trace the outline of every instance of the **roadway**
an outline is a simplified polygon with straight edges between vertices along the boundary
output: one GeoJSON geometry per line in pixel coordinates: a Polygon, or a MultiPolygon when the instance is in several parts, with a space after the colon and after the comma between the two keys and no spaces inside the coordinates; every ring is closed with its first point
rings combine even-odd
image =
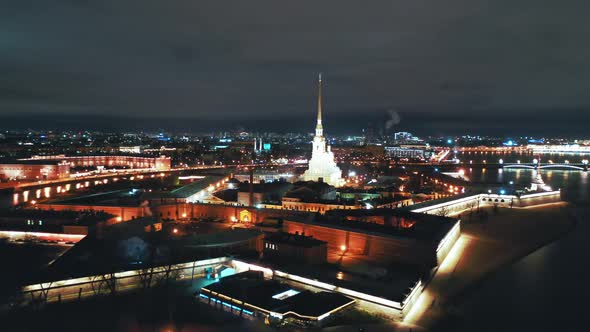
{"type": "Polygon", "coordinates": [[[15,188],[23,188],[49,185],[54,184],[66,184],[71,182],[80,181],[96,180],[121,176],[129,176],[145,174],[157,174],[164,173],[164,174],[183,171],[197,170],[218,169],[226,168],[223,166],[194,166],[196,167],[172,168],[168,170],[144,169],[127,169],[117,170],[113,172],[109,171],[88,176],[76,176],[72,175],[67,178],[51,180],[27,181],[16,181],[4,183],[0,183],[0,189],[15,188]]]}

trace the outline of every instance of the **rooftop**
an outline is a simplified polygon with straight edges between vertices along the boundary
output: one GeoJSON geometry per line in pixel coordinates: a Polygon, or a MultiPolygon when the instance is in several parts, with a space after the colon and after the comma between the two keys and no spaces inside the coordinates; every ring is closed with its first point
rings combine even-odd
{"type": "Polygon", "coordinates": [[[456,223],[457,219],[426,214],[421,214],[402,209],[398,209],[378,208],[380,209],[332,210],[326,212],[325,218],[316,218],[316,220],[308,223],[328,227],[349,230],[370,234],[370,233],[395,237],[410,238],[425,241],[437,241],[443,238],[456,223]],[[348,216],[391,216],[399,218],[405,218],[415,222],[414,225],[408,228],[401,228],[373,223],[349,220],[345,218],[348,216]]]}
{"type": "Polygon", "coordinates": [[[4,158],[0,159],[0,165],[56,165],[60,164],[63,160],[23,160],[11,159],[4,158]]]}
{"type": "Polygon", "coordinates": [[[181,198],[187,198],[201,191],[205,190],[209,187],[217,183],[225,178],[225,176],[219,175],[209,175],[202,179],[181,187],[177,189],[172,190],[171,193],[173,196],[181,198]]]}
{"type": "Polygon", "coordinates": [[[280,244],[289,244],[295,246],[309,248],[321,245],[325,245],[327,242],[316,239],[310,236],[301,235],[282,232],[277,232],[265,235],[265,241],[280,244]]]}
{"type": "Polygon", "coordinates": [[[212,291],[244,302],[270,312],[274,312],[286,315],[290,312],[294,312],[296,315],[317,318],[333,310],[335,310],[348,304],[354,303],[354,300],[336,293],[324,292],[313,293],[313,292],[295,289],[289,285],[276,280],[266,280],[262,277],[262,273],[258,271],[247,271],[223,278],[218,282],[214,283],[202,288],[203,290],[212,291]]]}
{"type": "MultiPolygon", "coordinates": [[[[285,191],[290,189],[293,185],[290,183],[282,181],[274,181],[276,182],[260,183],[253,183],[252,186],[253,191],[258,193],[262,192],[285,191]]],[[[249,192],[250,184],[248,183],[240,183],[238,189],[239,187],[239,192],[249,192]]]]}
{"type": "Polygon", "coordinates": [[[142,197],[143,190],[131,189],[126,189],[122,190],[117,190],[86,195],[63,199],[52,200],[46,203],[41,203],[44,204],[74,205],[85,205],[108,206],[139,206],[144,200],[142,197]]]}

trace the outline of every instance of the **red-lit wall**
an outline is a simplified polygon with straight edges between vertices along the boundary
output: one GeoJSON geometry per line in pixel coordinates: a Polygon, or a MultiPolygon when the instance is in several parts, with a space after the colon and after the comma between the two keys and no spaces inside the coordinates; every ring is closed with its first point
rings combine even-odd
{"type": "Polygon", "coordinates": [[[171,162],[169,157],[155,157],[121,156],[73,156],[57,155],[55,156],[35,156],[29,159],[32,160],[64,160],[72,167],[93,167],[97,166],[118,167],[141,168],[154,168],[158,170],[169,170],[171,167],[171,162]]]}
{"type": "Polygon", "coordinates": [[[341,250],[343,245],[346,251],[356,254],[365,255],[374,260],[384,263],[398,262],[431,266],[436,266],[436,255],[435,248],[431,245],[416,240],[377,235],[339,229],[304,223],[291,221],[283,221],[283,231],[290,233],[295,233],[304,234],[320,240],[328,242],[328,248],[332,250],[341,250]]]}
{"type": "Polygon", "coordinates": [[[85,211],[89,210],[94,211],[102,211],[116,216],[108,220],[107,219],[107,224],[115,223],[141,217],[150,216],[151,212],[148,207],[132,207],[110,206],[84,205],[71,205],[49,204],[38,204],[37,207],[43,210],[49,210],[62,211],[66,210],[77,211],[85,211]]]}
{"type": "Polygon", "coordinates": [[[63,164],[54,164],[40,165],[26,164],[0,164],[0,178],[7,179],[50,180],[64,178],[68,177],[70,166],[63,164]]]}

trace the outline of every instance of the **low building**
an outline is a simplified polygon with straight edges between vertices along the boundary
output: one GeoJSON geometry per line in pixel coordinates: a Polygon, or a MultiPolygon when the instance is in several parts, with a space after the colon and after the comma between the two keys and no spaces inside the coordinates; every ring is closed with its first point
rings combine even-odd
{"type": "MultiPolygon", "coordinates": [[[[280,171],[276,169],[255,169],[252,175],[252,179],[253,183],[265,183],[278,181],[291,182],[295,182],[296,178],[293,173],[289,172],[280,171]]],[[[234,177],[241,182],[246,182],[250,181],[250,174],[247,172],[234,174],[234,177]]]]}
{"type": "Polygon", "coordinates": [[[212,195],[216,192],[226,189],[225,183],[230,179],[221,175],[209,175],[198,179],[186,185],[171,191],[165,200],[169,200],[175,202],[190,202],[222,203],[224,201],[212,195]]]}
{"type": "Polygon", "coordinates": [[[446,217],[414,213],[400,209],[360,209],[356,210],[334,210],[323,216],[316,216],[315,220],[292,220],[285,218],[278,229],[284,232],[305,234],[319,240],[327,242],[328,251],[336,252],[347,252],[365,257],[368,260],[382,264],[401,263],[432,268],[440,264],[460,235],[460,220],[446,217]]]}
{"type": "Polygon", "coordinates": [[[263,251],[265,259],[287,259],[309,264],[322,264],[327,262],[327,242],[318,240],[304,234],[293,234],[281,232],[267,234],[264,239],[264,246],[263,251]]]}
{"type": "Polygon", "coordinates": [[[317,182],[298,182],[283,198],[281,204],[281,208],[288,210],[318,212],[322,214],[329,210],[338,209],[356,209],[361,207],[360,205],[353,202],[339,201],[337,199],[337,192],[334,187],[325,183],[317,182]]]}
{"type": "Polygon", "coordinates": [[[302,200],[301,198],[283,197],[281,207],[282,209],[298,211],[317,212],[323,214],[327,211],[338,209],[358,209],[363,206],[356,204],[347,204],[343,202],[339,202],[332,200],[302,200]]]}
{"type": "Polygon", "coordinates": [[[26,159],[20,159],[20,161],[40,161],[44,162],[53,161],[58,161],[67,163],[71,167],[95,167],[99,166],[108,167],[123,167],[135,169],[152,169],[165,171],[171,169],[171,158],[163,156],[158,157],[115,155],[98,155],[76,156],[67,156],[62,154],[60,155],[36,155],[26,159]]]}
{"type": "Polygon", "coordinates": [[[2,160],[0,163],[0,180],[50,180],[66,178],[70,176],[70,165],[62,160],[2,160]]]}
{"type": "Polygon", "coordinates": [[[337,196],[337,192],[335,187],[330,185],[326,183],[310,181],[301,181],[295,183],[291,190],[288,191],[285,195],[285,197],[294,198],[298,198],[302,201],[325,200],[334,200],[337,196]]]}
{"type": "Polygon", "coordinates": [[[385,151],[388,157],[393,158],[402,158],[423,159],[426,153],[425,148],[417,147],[395,146],[390,147],[385,147],[385,151]]]}
{"type": "Polygon", "coordinates": [[[266,202],[280,202],[282,197],[291,189],[293,185],[287,182],[273,182],[271,183],[241,183],[239,186],[237,201],[239,205],[252,206],[266,202]],[[250,190],[252,195],[252,202],[250,202],[250,190]]]}
{"type": "Polygon", "coordinates": [[[298,325],[321,326],[335,314],[352,305],[356,301],[341,294],[321,291],[316,293],[308,291],[296,289],[287,284],[273,279],[265,280],[262,271],[248,271],[222,278],[208,286],[202,287],[198,296],[201,301],[221,310],[249,319],[260,319],[269,324],[278,324],[285,320],[296,320],[298,325]]]}

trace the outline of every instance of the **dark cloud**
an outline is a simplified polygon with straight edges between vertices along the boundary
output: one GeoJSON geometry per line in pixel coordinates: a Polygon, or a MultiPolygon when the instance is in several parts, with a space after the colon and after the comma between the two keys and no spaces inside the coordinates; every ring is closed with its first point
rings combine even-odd
{"type": "MultiPolygon", "coordinates": [[[[580,0],[561,1],[555,0],[420,0],[408,1],[376,0],[365,2],[346,0],[300,1],[196,1],[192,0],[146,1],[0,0],[0,117],[28,113],[169,118],[248,123],[252,119],[294,117],[294,122],[272,124],[283,130],[308,124],[314,110],[314,81],[317,71],[325,72],[326,110],[329,116],[347,118],[352,111],[380,116],[388,109],[397,109],[405,118],[442,119],[437,123],[445,129],[445,117],[469,118],[471,126],[491,112],[503,114],[505,121],[533,116],[550,129],[555,113],[565,110],[589,113],[590,95],[586,91],[590,81],[590,45],[587,41],[590,25],[585,17],[590,5],[580,0]]],[[[356,128],[362,122],[354,121],[347,128],[356,128]]]]}

